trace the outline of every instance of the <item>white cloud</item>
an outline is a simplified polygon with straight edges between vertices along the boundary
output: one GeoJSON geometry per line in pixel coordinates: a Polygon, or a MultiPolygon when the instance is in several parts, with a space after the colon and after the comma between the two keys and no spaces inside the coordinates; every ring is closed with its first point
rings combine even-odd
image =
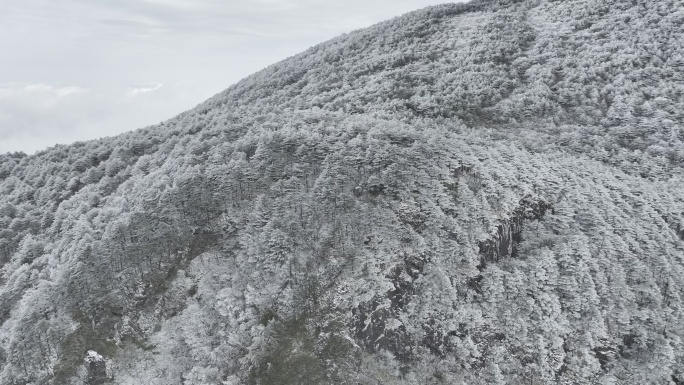
{"type": "Polygon", "coordinates": [[[129,90],[128,95],[133,97],[144,93],[152,92],[157,90],[163,86],[163,84],[156,84],[158,85],[149,86],[145,86],[131,87],[130,92],[129,90]]]}

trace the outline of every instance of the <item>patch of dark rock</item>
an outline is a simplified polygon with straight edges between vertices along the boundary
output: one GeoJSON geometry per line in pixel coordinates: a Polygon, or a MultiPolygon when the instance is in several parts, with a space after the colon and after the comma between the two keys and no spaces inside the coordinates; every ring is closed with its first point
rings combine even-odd
{"type": "Polygon", "coordinates": [[[597,359],[598,359],[602,369],[606,370],[607,365],[614,356],[616,352],[613,348],[601,346],[596,346],[593,350],[597,359]]]}
{"type": "Polygon", "coordinates": [[[495,263],[505,258],[518,258],[518,246],[523,240],[523,229],[525,222],[532,221],[538,221],[544,218],[547,211],[553,209],[552,205],[540,200],[534,200],[529,197],[525,197],[520,202],[519,206],[513,212],[510,217],[497,227],[497,232],[490,238],[479,243],[479,252],[481,256],[481,261],[478,269],[483,270],[487,263],[495,263]]]}
{"type": "Polygon", "coordinates": [[[482,293],[482,289],[481,284],[483,277],[482,275],[478,275],[474,277],[468,278],[467,283],[468,288],[473,289],[476,293],[480,294],[482,293]]]}
{"type": "MultiPolygon", "coordinates": [[[[413,348],[412,339],[403,324],[396,325],[403,310],[412,299],[415,292],[413,281],[421,276],[429,260],[423,256],[406,255],[404,259],[404,263],[394,267],[388,276],[395,289],[387,291],[385,298],[378,297],[369,302],[361,304],[356,308],[352,310],[352,317],[351,326],[355,340],[368,351],[375,352],[385,350],[390,352],[402,363],[409,362],[413,356],[413,348]],[[390,304],[387,308],[380,306],[388,300],[390,304]]],[[[426,330],[426,339],[422,342],[431,350],[440,351],[439,346],[443,345],[445,337],[434,331],[426,330]]]]}
{"type": "Polygon", "coordinates": [[[670,223],[670,226],[671,228],[680,239],[684,241],[684,226],[683,226],[680,224],[674,224],[670,223]]]}
{"type": "Polygon", "coordinates": [[[633,352],[631,348],[636,344],[637,340],[637,336],[633,334],[629,334],[623,337],[623,344],[619,346],[619,353],[621,357],[628,359],[632,357],[633,352]]]}
{"type": "Polygon", "coordinates": [[[447,354],[453,350],[453,347],[449,341],[451,336],[458,336],[465,335],[465,332],[461,331],[451,331],[446,334],[442,332],[434,319],[430,318],[423,326],[423,330],[425,334],[422,343],[433,355],[444,358],[447,354]]]}
{"type": "Polygon", "coordinates": [[[105,384],[108,379],[106,372],[106,364],[102,356],[93,351],[89,351],[87,355],[85,360],[87,368],[88,374],[87,385],[100,385],[105,384]]]}
{"type": "Polygon", "coordinates": [[[374,197],[376,197],[384,193],[386,186],[383,184],[376,184],[369,186],[368,189],[369,194],[373,196],[374,197]]]}

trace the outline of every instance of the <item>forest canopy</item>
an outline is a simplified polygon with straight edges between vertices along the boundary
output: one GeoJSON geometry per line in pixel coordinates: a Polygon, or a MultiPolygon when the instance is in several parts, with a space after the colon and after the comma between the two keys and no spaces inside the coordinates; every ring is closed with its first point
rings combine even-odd
{"type": "Polygon", "coordinates": [[[5,384],[553,384],[684,384],[684,143],[684,7],[680,1],[599,0],[480,0],[427,8],[330,40],[253,75],[196,107],[165,122],[116,137],[52,147],[31,156],[21,153],[0,154],[0,383],[5,384]]]}

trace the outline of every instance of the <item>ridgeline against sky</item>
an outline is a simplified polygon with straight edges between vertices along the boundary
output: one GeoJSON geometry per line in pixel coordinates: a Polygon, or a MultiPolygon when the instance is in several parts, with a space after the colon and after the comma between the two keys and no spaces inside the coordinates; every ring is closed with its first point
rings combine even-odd
{"type": "Polygon", "coordinates": [[[116,1],[62,0],[58,2],[42,0],[24,0],[3,3],[0,19],[4,34],[0,34],[0,54],[0,152],[21,151],[31,154],[50,146],[100,138],[158,123],[194,106],[243,78],[273,63],[342,33],[361,28],[412,10],[438,4],[440,0],[350,0],[335,2],[315,0],[245,0],[228,2],[221,0],[132,0],[116,1]]]}
{"type": "Polygon", "coordinates": [[[601,1],[499,0],[430,7],[321,44],[247,78],[195,108],[161,124],[108,139],[55,147],[30,156],[7,154],[0,157],[0,384],[25,384],[680,384],[684,383],[684,169],[684,6],[678,1],[601,1]]]}

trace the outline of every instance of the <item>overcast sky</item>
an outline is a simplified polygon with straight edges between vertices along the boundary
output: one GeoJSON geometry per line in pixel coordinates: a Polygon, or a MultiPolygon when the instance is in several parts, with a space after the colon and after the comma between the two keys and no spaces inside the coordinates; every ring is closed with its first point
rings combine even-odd
{"type": "Polygon", "coordinates": [[[0,152],[23,151],[29,154],[52,145],[108,136],[157,123],[192,107],[248,75],[278,61],[338,35],[420,8],[446,2],[438,0],[356,0],[334,1],[311,0],[27,0],[6,1],[0,6],[0,152]]]}

